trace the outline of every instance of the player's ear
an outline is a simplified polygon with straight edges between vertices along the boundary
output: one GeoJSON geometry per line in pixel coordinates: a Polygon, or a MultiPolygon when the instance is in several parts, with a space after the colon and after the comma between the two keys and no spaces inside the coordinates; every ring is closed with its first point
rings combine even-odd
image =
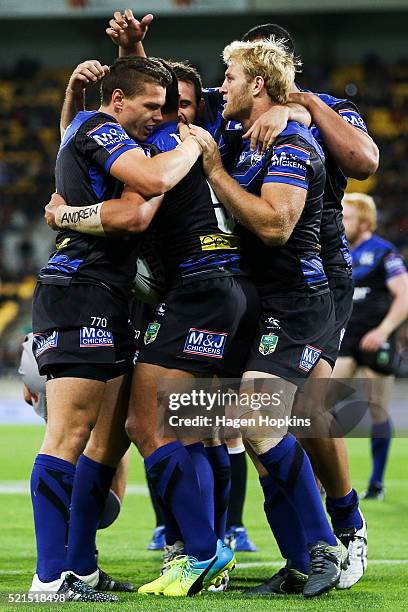
{"type": "Polygon", "coordinates": [[[252,91],[253,95],[259,95],[263,89],[265,84],[264,78],[261,76],[257,76],[253,79],[252,86],[252,91]]]}
{"type": "Polygon", "coordinates": [[[112,103],[115,111],[118,112],[122,111],[123,109],[124,95],[122,90],[120,89],[115,89],[112,94],[112,103]]]}

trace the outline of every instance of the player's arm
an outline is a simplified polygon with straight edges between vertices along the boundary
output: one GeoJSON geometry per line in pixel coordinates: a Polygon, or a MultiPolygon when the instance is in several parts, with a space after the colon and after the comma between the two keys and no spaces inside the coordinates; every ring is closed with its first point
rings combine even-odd
{"type": "Polygon", "coordinates": [[[113,18],[109,22],[109,26],[106,30],[107,34],[111,39],[119,48],[119,57],[130,56],[134,56],[147,57],[143,45],[143,41],[146,35],[149,26],[153,19],[153,14],[146,14],[140,21],[135,18],[131,9],[126,9],[123,15],[119,10],[115,12],[113,18]]]}
{"type": "MultiPolygon", "coordinates": [[[[240,186],[237,181],[229,176],[223,168],[222,161],[216,143],[210,136],[203,154],[204,169],[206,173],[210,184],[219,199],[223,204],[241,224],[254,233],[268,246],[278,246],[286,243],[300,217],[303,210],[306,198],[307,190],[302,187],[281,183],[264,182],[260,197],[249,193],[240,186]]],[[[191,130],[195,133],[197,129],[195,125],[191,130]]],[[[202,139],[206,137],[202,133],[202,139]]]]}
{"type": "Polygon", "coordinates": [[[144,155],[143,151],[139,148],[130,149],[118,157],[112,164],[109,171],[113,176],[125,184],[133,191],[147,198],[151,198],[165,193],[174,187],[189,171],[202,153],[202,148],[195,137],[191,136],[171,151],[162,153],[151,158],[144,155]]]}
{"type": "Polygon", "coordinates": [[[108,65],[103,65],[97,60],[87,60],[77,66],[71,75],[66,90],[60,118],[60,128],[61,138],[63,138],[66,129],[79,111],[85,110],[85,92],[86,88],[89,84],[94,83],[102,79],[109,70],[108,65]]]}
{"type": "Polygon", "coordinates": [[[332,109],[313,93],[304,92],[290,94],[291,100],[302,104],[311,114],[313,123],[317,126],[330,152],[346,176],[360,180],[364,180],[376,172],[379,164],[379,149],[367,132],[363,120],[352,108],[351,113],[359,124],[358,128],[348,122],[347,114],[343,111],[344,119],[339,113],[332,109]]]}
{"type": "Polygon", "coordinates": [[[244,139],[250,139],[250,147],[252,151],[258,148],[260,153],[264,152],[267,148],[271,146],[276,138],[286,127],[289,121],[295,121],[309,127],[312,121],[309,111],[303,105],[296,103],[289,103],[285,105],[276,105],[261,115],[243,136],[244,139]]]}
{"type": "Polygon", "coordinates": [[[49,226],[55,230],[72,230],[82,233],[98,236],[104,236],[142,232],[146,230],[160,206],[163,196],[156,197],[148,200],[125,187],[121,197],[88,206],[68,206],[60,194],[54,193],[45,209],[45,218],[49,226]]]}
{"type": "Polygon", "coordinates": [[[408,273],[404,272],[388,279],[386,284],[393,298],[391,305],[386,315],[379,326],[368,332],[361,340],[360,345],[363,350],[370,351],[377,351],[389,337],[408,317],[408,273]]]}

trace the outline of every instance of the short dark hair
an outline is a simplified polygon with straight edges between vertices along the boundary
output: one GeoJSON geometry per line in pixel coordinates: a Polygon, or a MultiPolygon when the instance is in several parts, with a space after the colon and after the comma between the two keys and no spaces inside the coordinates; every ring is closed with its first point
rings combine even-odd
{"type": "Polygon", "coordinates": [[[293,39],[286,29],[276,24],[268,23],[267,24],[257,25],[244,34],[241,40],[247,42],[251,42],[257,39],[264,39],[272,37],[276,40],[282,41],[289,52],[295,55],[295,48],[293,39]]]}
{"type": "Polygon", "coordinates": [[[165,103],[161,110],[162,114],[178,113],[179,104],[179,99],[178,80],[175,73],[170,64],[170,63],[164,60],[160,59],[161,62],[171,75],[172,79],[171,83],[166,87],[166,96],[165,103]]]}
{"type": "Polygon", "coordinates": [[[103,79],[101,85],[101,100],[102,104],[109,104],[111,100],[112,94],[115,89],[121,89],[125,97],[131,98],[143,93],[145,84],[148,83],[155,83],[165,88],[171,84],[172,78],[169,72],[158,59],[139,57],[124,57],[116,60],[110,67],[109,72],[103,79]]]}
{"type": "Polygon", "coordinates": [[[200,74],[197,69],[192,66],[189,62],[185,61],[173,61],[169,60],[168,63],[177,77],[178,81],[182,81],[193,84],[196,99],[198,103],[202,97],[202,82],[200,74]]]}

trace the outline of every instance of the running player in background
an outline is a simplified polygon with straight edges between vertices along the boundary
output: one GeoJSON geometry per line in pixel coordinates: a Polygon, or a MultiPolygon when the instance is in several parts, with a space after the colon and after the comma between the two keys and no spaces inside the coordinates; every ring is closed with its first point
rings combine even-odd
{"type": "Polygon", "coordinates": [[[403,259],[394,245],[375,234],[377,219],[375,203],[372,197],[358,193],[350,193],[343,198],[344,223],[353,261],[354,303],[353,312],[345,333],[333,376],[346,379],[357,375],[373,381],[373,392],[369,398],[369,404],[372,420],[371,445],[372,470],[367,489],[362,495],[362,499],[382,500],[384,496],[384,477],[392,434],[392,426],[389,411],[389,402],[394,380],[396,343],[396,331],[408,316],[408,275],[403,259]]]}

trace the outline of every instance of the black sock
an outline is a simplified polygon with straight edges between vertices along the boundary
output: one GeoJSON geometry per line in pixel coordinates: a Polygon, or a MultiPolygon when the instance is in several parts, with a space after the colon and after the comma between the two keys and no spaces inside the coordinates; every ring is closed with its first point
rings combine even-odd
{"type": "Polygon", "coordinates": [[[246,451],[240,451],[242,452],[230,454],[231,472],[231,486],[230,497],[227,520],[227,529],[232,526],[243,526],[242,518],[244,502],[245,500],[247,477],[247,472],[246,451]]]}
{"type": "Polygon", "coordinates": [[[146,478],[148,486],[150,496],[156,519],[156,527],[161,526],[165,524],[163,513],[155,492],[152,486],[148,472],[145,470],[146,474],[146,478]]]}

